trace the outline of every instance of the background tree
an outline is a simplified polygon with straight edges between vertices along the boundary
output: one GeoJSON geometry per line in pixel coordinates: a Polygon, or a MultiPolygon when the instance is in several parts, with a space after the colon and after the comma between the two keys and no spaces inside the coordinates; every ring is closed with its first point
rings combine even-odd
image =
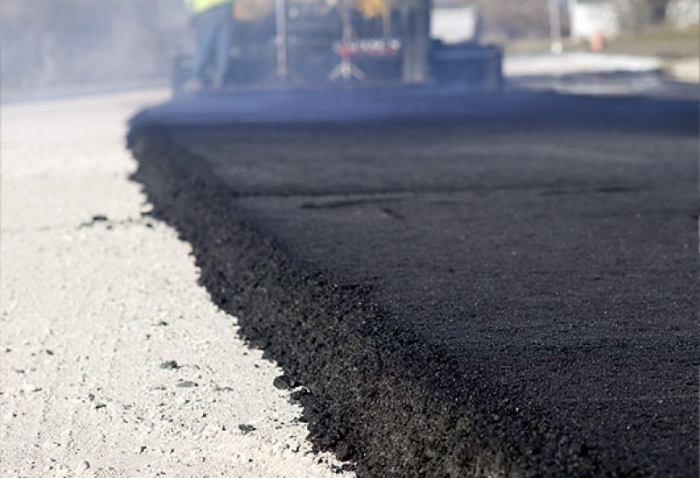
{"type": "Polygon", "coordinates": [[[480,0],[478,3],[483,14],[485,31],[491,36],[498,38],[509,39],[527,37],[539,37],[548,35],[549,31],[547,0],[480,0]]]}

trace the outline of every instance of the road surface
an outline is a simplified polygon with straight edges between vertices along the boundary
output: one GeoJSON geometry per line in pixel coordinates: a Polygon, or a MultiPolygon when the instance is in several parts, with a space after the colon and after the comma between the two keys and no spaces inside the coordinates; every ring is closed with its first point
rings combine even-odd
{"type": "Polygon", "coordinates": [[[205,284],[219,306],[239,316],[243,334],[279,362],[289,375],[310,390],[302,398],[314,442],[358,463],[359,476],[698,476],[697,368],[700,363],[697,330],[697,205],[698,113],[696,102],[609,98],[603,99],[524,93],[496,97],[404,90],[383,95],[379,92],[247,95],[234,98],[185,99],[144,111],[132,123],[131,146],[139,163],[136,179],[144,184],[159,216],[175,227],[192,246],[205,284]]]}

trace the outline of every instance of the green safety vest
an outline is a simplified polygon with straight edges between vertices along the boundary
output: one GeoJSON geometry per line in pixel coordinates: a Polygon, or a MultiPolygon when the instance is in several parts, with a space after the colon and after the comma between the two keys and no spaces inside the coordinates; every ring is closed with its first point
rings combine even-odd
{"type": "Polygon", "coordinates": [[[220,5],[231,4],[233,0],[185,0],[185,2],[192,11],[196,14],[201,13],[209,9],[220,5]]]}

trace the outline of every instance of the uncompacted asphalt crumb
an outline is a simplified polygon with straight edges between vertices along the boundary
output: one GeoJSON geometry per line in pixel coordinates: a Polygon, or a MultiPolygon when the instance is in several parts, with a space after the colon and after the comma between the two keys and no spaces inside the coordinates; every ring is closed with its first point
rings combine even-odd
{"type": "Polygon", "coordinates": [[[234,319],[215,308],[205,290],[196,284],[198,276],[189,248],[170,227],[146,215],[150,208],[137,185],[127,180],[135,165],[124,146],[126,119],[141,106],[163,98],[161,92],[3,106],[1,142],[2,172],[1,196],[0,343],[0,477],[214,477],[283,477],[336,476],[343,465],[311,450],[305,424],[298,422],[300,407],[289,404],[289,393],[272,386],[282,371],[240,341],[234,319]]]}
{"type": "Polygon", "coordinates": [[[136,178],[146,186],[157,216],[169,220],[192,245],[206,285],[221,308],[239,315],[243,334],[281,363],[287,377],[305,386],[292,396],[303,405],[314,443],[356,461],[359,476],[562,476],[698,476],[698,453],[697,214],[698,102],[605,98],[576,98],[542,94],[510,94],[502,97],[404,92],[325,93],[258,95],[173,102],[144,112],[133,121],[130,145],[140,163],[136,178]]]}

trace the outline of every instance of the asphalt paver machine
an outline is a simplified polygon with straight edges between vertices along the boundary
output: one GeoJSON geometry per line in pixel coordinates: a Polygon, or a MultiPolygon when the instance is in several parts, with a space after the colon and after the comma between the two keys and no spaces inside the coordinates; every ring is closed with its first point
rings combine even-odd
{"type": "MultiPolygon", "coordinates": [[[[475,88],[498,90],[502,85],[502,50],[499,46],[479,43],[481,24],[478,8],[467,0],[236,0],[233,9],[234,25],[229,70],[225,86],[229,88],[286,84],[301,86],[318,86],[336,84],[434,83],[464,85],[475,88]]],[[[191,56],[184,55],[174,58],[173,87],[178,93],[191,75],[193,60],[191,56]]]]}

